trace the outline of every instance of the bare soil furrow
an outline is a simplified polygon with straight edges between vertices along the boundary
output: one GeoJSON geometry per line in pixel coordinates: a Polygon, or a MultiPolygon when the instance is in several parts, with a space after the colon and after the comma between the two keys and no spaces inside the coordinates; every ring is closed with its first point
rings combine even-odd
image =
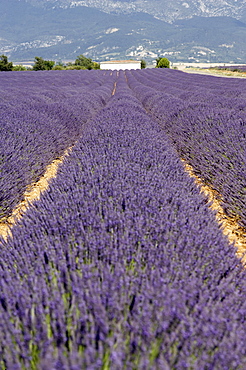
{"type": "Polygon", "coordinates": [[[7,218],[4,222],[0,220],[0,234],[6,241],[11,235],[11,230],[18,220],[24,215],[28,208],[32,204],[37,200],[39,200],[41,195],[44,191],[48,189],[50,181],[55,178],[57,174],[58,168],[63,162],[65,158],[69,154],[73,147],[73,146],[66,150],[62,156],[55,160],[49,165],[48,165],[44,174],[38,181],[28,186],[24,195],[24,199],[17,206],[13,211],[11,216],[7,218]]]}
{"type": "Polygon", "coordinates": [[[217,192],[208,186],[204,184],[202,180],[195,174],[193,168],[182,159],[184,166],[186,172],[194,179],[196,184],[200,187],[201,192],[208,197],[208,201],[210,202],[210,208],[215,211],[217,221],[221,227],[223,234],[227,236],[230,242],[234,245],[236,249],[236,253],[239,258],[242,258],[242,262],[246,264],[246,230],[240,226],[238,224],[236,219],[228,216],[224,211],[221,205],[221,200],[220,202],[221,196],[217,192]]]}

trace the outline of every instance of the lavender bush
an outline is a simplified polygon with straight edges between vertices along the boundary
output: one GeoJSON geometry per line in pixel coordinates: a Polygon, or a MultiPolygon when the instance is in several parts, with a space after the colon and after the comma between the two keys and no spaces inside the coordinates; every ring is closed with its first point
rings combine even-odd
{"type": "Polygon", "coordinates": [[[157,120],[168,135],[181,157],[194,167],[195,173],[201,177],[203,181],[211,186],[220,193],[225,211],[231,216],[235,217],[242,226],[246,227],[246,213],[245,209],[246,193],[245,181],[246,175],[246,156],[245,149],[246,127],[246,107],[245,103],[246,91],[246,81],[208,76],[191,76],[179,71],[170,71],[166,73],[162,71],[151,71],[151,75],[145,72],[142,76],[139,72],[134,74],[129,72],[127,76],[129,84],[135,93],[139,97],[147,111],[157,120]]]}
{"type": "Polygon", "coordinates": [[[246,72],[246,65],[228,65],[226,66],[222,66],[216,67],[216,69],[221,70],[225,70],[240,72],[246,72]]]}
{"type": "Polygon", "coordinates": [[[151,118],[127,85],[124,73],[119,72],[116,93],[99,113],[83,126],[83,134],[53,180],[50,187],[28,212],[13,230],[13,238],[6,242],[2,241],[0,251],[0,352],[2,369],[125,369],[245,369],[245,292],[245,270],[216,223],[214,214],[192,180],[185,172],[182,164],[170,140],[158,123],[151,118]]]}
{"type": "Polygon", "coordinates": [[[0,220],[10,215],[14,207],[21,201],[27,185],[39,179],[47,167],[53,160],[62,155],[67,148],[74,144],[82,132],[84,123],[103,107],[111,95],[114,78],[108,73],[104,75],[90,76],[86,73],[70,71],[66,74],[62,74],[58,71],[51,74],[47,72],[36,73],[24,72],[14,72],[10,74],[1,73],[0,131],[0,220]]]}

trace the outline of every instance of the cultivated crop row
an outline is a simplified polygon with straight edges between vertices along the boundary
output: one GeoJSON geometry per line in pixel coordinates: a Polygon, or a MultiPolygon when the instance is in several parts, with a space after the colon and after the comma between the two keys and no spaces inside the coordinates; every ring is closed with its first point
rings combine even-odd
{"type": "MultiPolygon", "coordinates": [[[[129,89],[124,73],[110,75],[116,85],[115,93],[93,118],[84,122],[80,137],[41,199],[32,206],[13,230],[13,237],[6,242],[2,240],[0,251],[0,356],[2,369],[221,369],[241,369],[245,368],[245,322],[246,302],[245,269],[235,256],[235,252],[215,221],[215,216],[193,181],[186,172],[172,143],[169,129],[165,133],[162,126],[149,115],[134,94],[138,92],[146,108],[149,97],[145,99],[144,93],[156,91],[140,83],[139,89],[133,87],[139,77],[137,72],[128,75],[129,89]]],[[[152,114],[157,112],[158,105],[154,101],[152,114]]],[[[104,91],[107,79],[99,91],[104,91]]]]}
{"type": "Polygon", "coordinates": [[[246,188],[245,184],[246,174],[246,92],[246,81],[237,79],[225,79],[218,77],[185,74],[179,71],[171,71],[165,72],[157,70],[127,73],[128,83],[143,104],[146,110],[157,120],[168,135],[180,156],[193,166],[195,173],[203,179],[204,183],[208,184],[220,194],[225,212],[231,216],[235,217],[240,225],[246,227],[246,211],[245,207],[246,197],[246,188]]]}
{"type": "Polygon", "coordinates": [[[71,71],[65,76],[58,71],[52,74],[52,79],[48,73],[41,72],[33,74],[13,72],[10,77],[7,73],[1,74],[0,129],[0,221],[9,216],[17,204],[23,199],[23,195],[28,185],[38,180],[52,161],[63,154],[66,149],[74,144],[82,132],[84,123],[103,107],[111,95],[113,84],[113,78],[109,73],[98,75],[97,74],[80,76],[71,71]]]}
{"type": "Polygon", "coordinates": [[[227,70],[235,72],[246,72],[246,65],[229,65],[227,66],[221,66],[216,68],[216,69],[221,70],[227,70]]]}

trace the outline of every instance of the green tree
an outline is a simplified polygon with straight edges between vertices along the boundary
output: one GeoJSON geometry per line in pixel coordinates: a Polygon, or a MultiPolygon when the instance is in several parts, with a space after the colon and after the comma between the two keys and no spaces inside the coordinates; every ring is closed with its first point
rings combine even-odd
{"type": "Polygon", "coordinates": [[[142,59],[141,62],[141,69],[147,68],[146,67],[146,61],[142,59]]]}
{"type": "Polygon", "coordinates": [[[170,61],[166,58],[165,57],[161,58],[160,57],[156,59],[156,68],[170,68],[170,61]]]}
{"type": "Polygon", "coordinates": [[[95,68],[92,67],[94,67],[92,59],[88,58],[87,59],[84,55],[80,54],[82,55],[79,55],[75,61],[74,65],[75,64],[77,66],[85,67],[85,68],[90,70],[95,68]]]}
{"type": "Polygon", "coordinates": [[[13,67],[13,63],[12,62],[8,62],[8,60],[7,56],[3,55],[1,55],[0,58],[0,71],[11,71],[13,67]]]}
{"type": "Polygon", "coordinates": [[[100,69],[100,64],[96,62],[93,62],[93,69],[100,69]]]}
{"type": "Polygon", "coordinates": [[[39,57],[35,57],[35,62],[33,66],[33,70],[37,71],[38,70],[50,70],[54,67],[55,63],[54,61],[44,60],[43,58],[39,57]]]}

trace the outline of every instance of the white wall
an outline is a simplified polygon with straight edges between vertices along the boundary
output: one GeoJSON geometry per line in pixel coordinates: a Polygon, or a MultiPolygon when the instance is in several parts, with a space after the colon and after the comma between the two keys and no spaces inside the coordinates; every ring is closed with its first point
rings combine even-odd
{"type": "Polygon", "coordinates": [[[128,70],[132,69],[136,70],[137,69],[141,69],[141,62],[139,61],[139,62],[135,63],[137,62],[131,63],[132,62],[124,63],[119,63],[101,62],[100,65],[100,69],[105,70],[125,70],[129,69],[128,70]]]}

